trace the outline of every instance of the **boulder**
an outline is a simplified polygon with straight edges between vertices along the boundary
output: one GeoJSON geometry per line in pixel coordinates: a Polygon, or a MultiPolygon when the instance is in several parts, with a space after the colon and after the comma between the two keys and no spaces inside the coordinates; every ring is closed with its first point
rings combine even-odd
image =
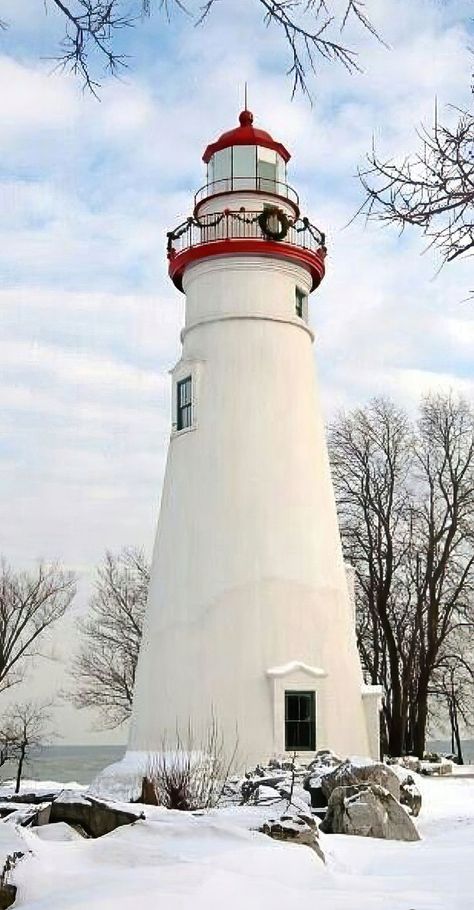
{"type": "Polygon", "coordinates": [[[51,802],[58,796],[61,791],[61,787],[55,790],[49,790],[27,791],[19,793],[7,792],[3,788],[0,794],[0,800],[2,806],[9,803],[34,805],[35,804],[47,802],[51,802]]]}
{"type": "Polygon", "coordinates": [[[316,752],[314,757],[308,765],[307,767],[308,771],[312,772],[318,769],[324,769],[333,768],[342,764],[342,759],[339,757],[329,749],[324,749],[316,752]]]}
{"type": "Polygon", "coordinates": [[[118,803],[103,802],[91,796],[78,795],[71,791],[65,791],[51,804],[50,823],[65,822],[74,827],[79,826],[91,837],[96,838],[108,833],[120,826],[133,823],[140,819],[146,818],[140,809],[133,810],[129,805],[124,806],[118,803]]]}
{"type": "Polygon", "coordinates": [[[419,773],[421,768],[421,763],[419,758],[411,755],[407,755],[393,760],[393,761],[408,770],[412,772],[419,773]]]}
{"type": "Polygon", "coordinates": [[[400,798],[400,785],[399,778],[391,768],[380,762],[371,762],[370,760],[358,761],[348,759],[333,770],[321,776],[321,785],[324,795],[329,799],[335,788],[353,786],[368,782],[379,786],[389,791],[397,802],[400,798]]]}
{"type": "Polygon", "coordinates": [[[58,822],[51,824],[46,824],[42,826],[35,832],[38,838],[43,841],[57,842],[61,843],[70,842],[81,840],[86,836],[84,831],[80,830],[78,826],[73,827],[64,822],[58,822]]]}
{"type": "Polygon", "coordinates": [[[409,812],[413,817],[417,817],[421,809],[422,801],[421,793],[414,780],[410,774],[401,782],[400,789],[400,801],[401,805],[406,806],[409,812]]]}
{"type": "Polygon", "coordinates": [[[0,882],[0,910],[5,910],[14,904],[16,897],[17,890],[16,886],[7,883],[2,885],[0,882]]]}
{"type": "Polygon", "coordinates": [[[23,805],[14,809],[15,810],[8,814],[5,820],[6,823],[17,824],[23,827],[41,826],[49,823],[51,807],[51,803],[45,802],[32,805],[23,805]]]}
{"type": "Polygon", "coordinates": [[[335,788],[332,792],[329,801],[327,813],[319,828],[326,833],[342,834],[407,841],[419,841],[419,834],[412,820],[404,809],[389,791],[377,784],[368,783],[335,788]]]}
{"type": "Polygon", "coordinates": [[[270,818],[261,825],[259,831],[276,840],[298,844],[310,847],[324,862],[324,855],[319,843],[318,834],[318,830],[314,819],[309,815],[299,813],[295,814],[288,812],[274,818],[270,818]]]}
{"type": "Polygon", "coordinates": [[[424,759],[420,763],[420,774],[427,776],[442,776],[451,774],[453,771],[453,763],[443,758],[438,761],[429,761],[424,759]]]}
{"type": "Polygon", "coordinates": [[[267,789],[270,788],[278,792],[279,785],[285,781],[285,775],[276,775],[272,777],[259,777],[256,779],[245,779],[241,785],[241,794],[243,803],[254,802],[259,802],[259,794],[263,788],[267,789]]]}

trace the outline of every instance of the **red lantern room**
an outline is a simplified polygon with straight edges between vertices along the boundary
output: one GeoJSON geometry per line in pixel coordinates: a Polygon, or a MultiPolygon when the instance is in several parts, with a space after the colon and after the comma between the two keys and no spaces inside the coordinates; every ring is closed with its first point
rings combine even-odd
{"type": "Polygon", "coordinates": [[[186,267],[204,257],[230,255],[268,255],[299,262],[311,272],[313,290],[318,286],[324,275],[325,241],[324,234],[311,224],[307,217],[300,218],[298,194],[287,184],[287,165],[291,155],[283,144],[273,139],[269,132],[253,127],[253,113],[245,109],[239,116],[239,126],[222,134],[217,140],[206,147],[202,158],[207,167],[207,183],[195,194],[193,215],[168,234],[169,274],[176,286],[182,291],[182,276],[186,267]]]}

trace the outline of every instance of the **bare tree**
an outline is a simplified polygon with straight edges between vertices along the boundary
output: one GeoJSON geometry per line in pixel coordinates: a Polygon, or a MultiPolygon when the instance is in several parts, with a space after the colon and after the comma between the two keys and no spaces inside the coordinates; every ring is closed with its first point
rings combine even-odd
{"type": "Polygon", "coordinates": [[[98,569],[94,592],[90,602],[90,614],[83,620],[79,621],[78,628],[81,638],[80,650],[73,663],[72,674],[78,689],[70,696],[78,708],[98,708],[105,725],[110,728],[116,727],[128,718],[131,711],[136,667],[140,644],[149,583],[149,566],[140,550],[134,549],[125,549],[117,555],[107,553],[103,563],[98,569]]]}
{"type": "Polygon", "coordinates": [[[75,576],[70,572],[65,572],[56,564],[47,565],[42,563],[32,572],[15,572],[3,559],[0,564],[0,690],[7,688],[21,680],[26,659],[37,653],[38,644],[46,632],[65,614],[75,595],[75,576]]]}
{"type": "Polygon", "coordinates": [[[15,704],[10,707],[2,719],[0,736],[2,745],[6,744],[8,748],[8,760],[15,760],[17,764],[15,793],[19,793],[24,765],[33,752],[46,742],[44,741],[51,736],[50,724],[51,718],[50,714],[51,704],[37,701],[27,701],[27,702],[15,704]]]}
{"type": "Polygon", "coordinates": [[[449,726],[451,745],[451,754],[455,757],[457,764],[464,764],[461,730],[461,724],[466,729],[472,728],[474,721],[474,663],[471,655],[467,658],[461,653],[450,653],[445,659],[434,675],[430,688],[430,714],[437,725],[442,725],[447,717],[449,726]]]}
{"type": "Polygon", "coordinates": [[[474,626],[474,415],[466,402],[449,395],[434,395],[422,401],[420,421],[412,427],[406,414],[389,402],[377,399],[366,408],[338,418],[330,432],[330,446],[344,549],[355,568],[358,615],[358,641],[364,668],[370,682],[384,685],[385,748],[393,755],[413,751],[422,756],[424,750],[430,697],[434,681],[448,665],[457,635],[468,641],[474,626]]]}
{"type": "Polygon", "coordinates": [[[354,566],[356,574],[356,599],[358,606],[358,642],[365,673],[372,684],[382,684],[384,688],[384,749],[395,755],[402,753],[405,736],[406,694],[402,653],[409,617],[409,606],[404,588],[402,568],[409,544],[408,501],[407,479],[411,464],[411,428],[406,414],[385,399],[374,399],[367,408],[341,415],[330,429],[329,441],[341,531],[346,558],[354,566]]]}
{"type": "MultiPolygon", "coordinates": [[[[46,10],[53,9],[64,19],[65,33],[58,53],[55,58],[58,66],[79,75],[85,86],[95,94],[100,86],[100,70],[117,75],[127,64],[127,57],[116,48],[120,32],[131,27],[151,13],[154,6],[169,18],[173,10],[184,12],[198,25],[204,23],[216,4],[216,0],[205,0],[201,2],[178,0],[42,0],[46,10]]],[[[290,55],[289,73],[293,86],[293,94],[298,90],[308,94],[308,74],[316,71],[316,59],[321,58],[340,63],[350,72],[360,70],[356,51],[342,41],[341,33],[350,20],[354,20],[378,40],[381,40],[366,12],[366,0],[345,0],[342,5],[335,0],[252,0],[262,8],[264,24],[276,26],[284,36],[290,55]]],[[[229,16],[236,12],[234,0],[228,0],[229,16]]]]}
{"type": "Polygon", "coordinates": [[[474,141],[474,118],[471,112],[456,111],[457,121],[452,127],[440,124],[436,115],[432,129],[423,128],[418,134],[421,148],[418,152],[399,161],[381,159],[375,149],[368,155],[368,167],[358,173],[367,196],[360,211],[384,224],[394,224],[402,230],[409,225],[419,227],[428,240],[428,244],[440,250],[443,264],[471,255],[474,248],[474,158],[472,152],[474,141]]]}
{"type": "Polygon", "coordinates": [[[465,400],[439,394],[427,397],[422,403],[415,450],[416,497],[413,508],[413,542],[411,563],[415,608],[414,612],[418,657],[416,688],[411,703],[414,752],[419,755],[423,752],[426,735],[430,683],[436,670],[444,663],[452,641],[461,632],[470,639],[474,631],[474,413],[465,400]]]}

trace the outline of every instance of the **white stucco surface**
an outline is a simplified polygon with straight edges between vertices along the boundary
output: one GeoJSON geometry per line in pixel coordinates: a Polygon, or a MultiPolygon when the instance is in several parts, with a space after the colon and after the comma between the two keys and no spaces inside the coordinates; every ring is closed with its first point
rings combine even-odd
{"type": "MultiPolygon", "coordinates": [[[[361,689],[363,682],[356,644],[352,609],[342,555],[312,348],[313,333],[295,311],[295,286],[309,293],[311,278],[306,269],[277,258],[257,255],[217,257],[195,263],[185,271],[186,312],[182,357],[172,373],[172,383],[191,374],[193,381],[193,427],[178,433],[175,420],[176,394],[174,389],[171,434],[153,562],[149,600],[138,667],[129,748],[149,752],[173,745],[177,728],[185,734],[191,721],[198,741],[214,715],[229,753],[238,742],[238,764],[244,766],[284,751],[284,692],[292,689],[315,691],[317,748],[329,747],[342,754],[373,754],[373,735],[369,736],[361,689]]],[[[232,198],[232,208],[238,209],[246,200],[232,198]]]]}

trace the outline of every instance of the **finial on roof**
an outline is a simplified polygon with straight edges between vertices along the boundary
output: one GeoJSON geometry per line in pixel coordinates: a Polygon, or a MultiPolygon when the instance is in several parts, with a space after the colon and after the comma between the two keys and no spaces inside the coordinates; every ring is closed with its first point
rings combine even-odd
{"type": "Polygon", "coordinates": [[[243,127],[247,126],[251,126],[253,122],[253,114],[246,109],[240,113],[239,118],[240,125],[243,127]]]}

